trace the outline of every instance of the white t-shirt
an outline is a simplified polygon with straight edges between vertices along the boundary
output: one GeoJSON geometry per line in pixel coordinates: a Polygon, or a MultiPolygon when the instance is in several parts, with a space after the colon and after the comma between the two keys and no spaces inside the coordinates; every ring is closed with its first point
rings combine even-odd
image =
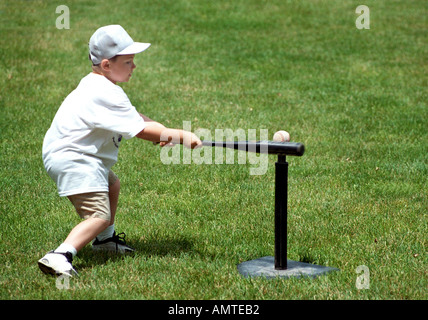
{"type": "Polygon", "coordinates": [[[46,135],[43,142],[43,161],[46,169],[51,178],[56,182],[60,197],[83,193],[91,192],[108,191],[108,171],[116,162],[120,143],[122,138],[129,139],[133,137],[144,129],[146,125],[143,119],[132,105],[122,88],[114,84],[102,75],[91,73],[82,79],[76,89],[70,93],[60,106],[46,135]]]}

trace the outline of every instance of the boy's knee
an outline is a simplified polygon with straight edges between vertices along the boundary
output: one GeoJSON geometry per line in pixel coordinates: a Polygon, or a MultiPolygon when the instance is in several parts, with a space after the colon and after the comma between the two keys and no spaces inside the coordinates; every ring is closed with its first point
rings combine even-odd
{"type": "Polygon", "coordinates": [[[82,219],[95,218],[99,218],[105,221],[109,225],[111,218],[111,213],[108,192],[94,192],[90,193],[74,195],[68,197],[73,204],[77,212],[82,219]]]}

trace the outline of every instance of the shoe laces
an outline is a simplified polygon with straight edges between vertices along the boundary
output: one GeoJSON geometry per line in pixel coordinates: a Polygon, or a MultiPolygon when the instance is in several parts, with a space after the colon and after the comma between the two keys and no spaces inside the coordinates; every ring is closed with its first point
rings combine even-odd
{"type": "Polygon", "coordinates": [[[73,256],[71,252],[59,252],[51,251],[48,253],[59,254],[65,256],[68,262],[71,264],[73,260],[73,256]]]}
{"type": "Polygon", "coordinates": [[[118,234],[117,235],[115,231],[112,237],[113,241],[117,244],[119,244],[126,245],[126,241],[125,240],[126,234],[123,232],[122,232],[118,234]]]}

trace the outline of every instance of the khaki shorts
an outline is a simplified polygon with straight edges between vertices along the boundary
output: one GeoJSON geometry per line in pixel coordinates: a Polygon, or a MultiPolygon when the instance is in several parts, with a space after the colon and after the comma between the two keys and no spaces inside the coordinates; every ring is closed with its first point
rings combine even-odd
{"type": "MultiPolygon", "coordinates": [[[[98,218],[109,221],[111,220],[111,214],[109,196],[108,192],[92,192],[86,193],[68,196],[69,200],[71,201],[80,217],[83,219],[94,218],[98,218]]],[[[109,187],[113,185],[118,179],[118,178],[111,169],[109,172],[108,181],[109,187]]]]}

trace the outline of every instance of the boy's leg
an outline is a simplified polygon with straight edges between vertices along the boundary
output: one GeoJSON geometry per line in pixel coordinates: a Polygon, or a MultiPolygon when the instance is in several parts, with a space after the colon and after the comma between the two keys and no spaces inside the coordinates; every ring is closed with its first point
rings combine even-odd
{"type": "Polygon", "coordinates": [[[117,176],[110,170],[108,178],[109,186],[108,198],[110,210],[110,217],[109,226],[103,230],[97,235],[97,239],[102,241],[108,238],[111,238],[114,234],[114,224],[116,212],[117,209],[120,190],[120,182],[117,176]]]}
{"type": "Polygon", "coordinates": [[[68,197],[73,204],[80,217],[84,220],[72,229],[64,243],[74,246],[77,252],[81,249],[109,226],[111,221],[111,212],[108,192],[93,192],[91,193],[73,195],[68,197]]]}
{"type": "Polygon", "coordinates": [[[44,273],[53,274],[66,274],[71,276],[77,274],[72,265],[72,261],[77,252],[87,244],[102,231],[109,226],[111,219],[109,201],[109,197],[107,192],[95,192],[70,196],[68,197],[75,207],[77,212],[84,220],[72,229],[64,242],[55,250],[48,253],[42,258],[38,262],[40,268],[44,273]]]}
{"type": "Polygon", "coordinates": [[[109,179],[109,192],[110,212],[111,212],[110,225],[114,225],[115,216],[118,204],[118,202],[120,191],[120,181],[115,174],[111,171],[110,170],[109,179]]]}
{"type": "Polygon", "coordinates": [[[106,220],[99,218],[89,218],[76,225],[72,230],[67,237],[64,243],[68,244],[74,247],[78,251],[82,249],[86,245],[92,241],[97,235],[108,227],[110,222],[106,220]]]}
{"type": "Polygon", "coordinates": [[[43,272],[48,273],[62,273],[71,274],[75,272],[71,264],[72,259],[77,252],[98,236],[104,236],[99,239],[97,244],[94,248],[118,252],[131,252],[135,250],[127,246],[123,238],[115,234],[114,229],[114,223],[120,190],[120,181],[114,173],[110,170],[109,177],[109,193],[94,193],[72,196],[68,197],[75,207],[79,215],[85,220],[74,227],[65,240],[53,253],[49,253],[39,261],[39,265],[43,272]],[[65,256],[54,254],[59,252],[65,256]]]}
{"type": "Polygon", "coordinates": [[[117,176],[111,171],[109,173],[109,193],[108,193],[110,209],[110,222],[108,227],[97,235],[94,242],[92,244],[92,249],[96,250],[111,251],[118,253],[124,253],[136,251],[134,249],[126,245],[124,233],[116,234],[114,225],[116,212],[117,208],[120,191],[120,182],[117,176]]]}

